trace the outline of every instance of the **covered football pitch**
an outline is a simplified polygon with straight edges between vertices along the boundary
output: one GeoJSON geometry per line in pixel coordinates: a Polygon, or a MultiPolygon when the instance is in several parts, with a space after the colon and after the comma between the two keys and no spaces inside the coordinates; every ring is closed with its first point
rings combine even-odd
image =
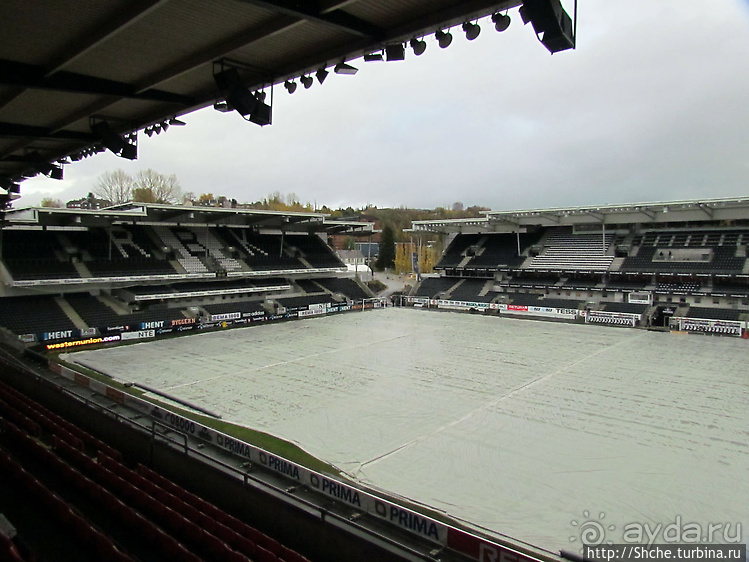
{"type": "Polygon", "coordinates": [[[223,418],[288,439],[366,484],[436,508],[466,522],[552,550],[580,547],[580,533],[594,521],[613,543],[628,542],[636,531],[659,530],[655,543],[666,542],[665,528],[700,529],[701,541],[730,542],[749,533],[749,376],[747,372],[747,341],[733,338],[689,336],[599,326],[562,324],[409,309],[392,308],[221,331],[121,347],[73,353],[67,357],[122,381],[144,383],[222,414],[223,418]]]}

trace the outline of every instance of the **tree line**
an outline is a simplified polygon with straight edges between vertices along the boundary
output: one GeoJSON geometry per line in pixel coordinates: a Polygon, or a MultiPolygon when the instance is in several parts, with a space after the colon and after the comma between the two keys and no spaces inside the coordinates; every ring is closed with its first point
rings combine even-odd
{"type": "Polygon", "coordinates": [[[155,171],[149,168],[138,172],[135,176],[131,176],[121,169],[105,173],[98,177],[92,193],[99,198],[109,201],[114,205],[125,203],[130,201],[147,203],[176,204],[183,202],[180,184],[175,174],[167,175],[155,171]]]}

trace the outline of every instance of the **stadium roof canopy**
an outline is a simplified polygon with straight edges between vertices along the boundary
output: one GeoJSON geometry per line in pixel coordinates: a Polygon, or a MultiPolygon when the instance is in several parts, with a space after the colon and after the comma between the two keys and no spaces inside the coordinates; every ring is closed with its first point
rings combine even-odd
{"type": "Polygon", "coordinates": [[[515,231],[530,226],[564,226],[601,225],[609,226],[639,224],[667,224],[686,222],[713,222],[749,220],[749,198],[724,198],[712,199],[594,206],[508,211],[483,211],[484,217],[461,219],[414,221],[411,230],[415,232],[460,233],[483,233],[515,231]]]}
{"type": "MultiPolygon", "coordinates": [[[[373,53],[384,53],[386,59],[397,59],[405,41],[520,5],[520,0],[103,0],[88,3],[75,0],[3,0],[0,4],[0,21],[4,22],[0,53],[0,187],[15,196],[23,179],[39,173],[60,179],[63,165],[107,148],[126,158],[137,158],[137,132],[157,133],[172,125],[180,125],[179,116],[229,98],[233,107],[250,104],[254,109],[245,117],[263,124],[271,116],[259,110],[257,91],[268,94],[262,104],[272,106],[273,86],[304,76],[311,77],[320,70],[373,53]]],[[[352,73],[351,65],[338,71],[352,73]]]]}
{"type": "Polygon", "coordinates": [[[8,211],[5,216],[6,227],[33,228],[67,228],[106,227],[117,224],[146,224],[200,226],[231,226],[252,227],[260,229],[278,229],[287,232],[326,232],[331,234],[356,231],[372,232],[373,223],[349,221],[328,221],[325,214],[247,209],[231,209],[195,206],[179,206],[139,203],[128,203],[122,205],[96,210],[49,208],[27,208],[8,211]]]}

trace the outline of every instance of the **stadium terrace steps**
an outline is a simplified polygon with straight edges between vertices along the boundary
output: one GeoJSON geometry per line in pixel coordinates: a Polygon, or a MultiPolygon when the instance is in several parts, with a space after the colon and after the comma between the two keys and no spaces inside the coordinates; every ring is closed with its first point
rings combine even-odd
{"type": "Polygon", "coordinates": [[[92,282],[124,282],[127,278],[146,277],[162,279],[172,276],[206,278],[221,275],[238,277],[278,270],[342,269],[344,265],[319,236],[304,234],[291,235],[282,243],[283,236],[279,234],[258,234],[246,228],[238,229],[156,225],[123,225],[106,229],[97,227],[50,231],[13,229],[4,230],[5,243],[3,266],[12,280],[9,284],[19,286],[42,285],[46,282],[57,284],[88,284],[92,282]]]}
{"type": "Polygon", "coordinates": [[[465,256],[457,265],[457,267],[461,268],[465,268],[468,263],[473,259],[473,256],[465,256]]]}
{"type": "Polygon", "coordinates": [[[188,274],[199,273],[209,273],[208,269],[199,257],[198,257],[185,245],[179,237],[171,228],[164,226],[152,226],[154,231],[162,241],[164,245],[172,249],[176,255],[176,259],[188,274]]]}
{"type": "Polygon", "coordinates": [[[55,301],[60,308],[75,325],[79,329],[83,329],[88,326],[86,323],[72,306],[62,297],[56,297],[55,301]]]}
{"type": "Polygon", "coordinates": [[[553,232],[548,238],[540,255],[534,257],[527,269],[591,270],[596,271],[605,271],[609,269],[614,258],[606,254],[614,239],[613,235],[609,235],[572,233],[569,229],[553,232]]]}
{"type": "Polygon", "coordinates": [[[464,279],[453,287],[449,293],[449,300],[472,302],[490,302],[497,294],[489,291],[493,285],[493,281],[489,281],[476,279],[464,279]]]}
{"type": "Polygon", "coordinates": [[[301,253],[300,259],[304,260],[308,268],[343,267],[343,263],[327,244],[318,235],[287,235],[284,239],[286,248],[296,254],[301,253]]]}
{"type": "Polygon", "coordinates": [[[464,260],[467,248],[478,243],[480,239],[481,235],[473,234],[460,234],[455,237],[448,246],[445,251],[439,262],[435,265],[435,269],[442,269],[456,267],[464,260]]]}
{"type": "Polygon", "coordinates": [[[441,277],[439,278],[424,278],[416,288],[414,296],[428,297],[431,299],[438,298],[450,298],[448,296],[455,286],[463,280],[459,278],[449,278],[441,277]],[[441,293],[445,297],[440,297],[441,293]]]}
{"type": "Polygon", "coordinates": [[[35,296],[11,297],[3,298],[0,307],[0,325],[19,335],[45,331],[49,332],[64,331],[76,329],[75,325],[59,306],[54,296],[39,295],[35,296]]]}
{"type": "Polygon", "coordinates": [[[365,289],[353,279],[347,278],[324,278],[314,280],[316,285],[323,287],[327,291],[334,293],[339,293],[353,300],[360,300],[369,298],[373,298],[373,294],[365,289]]]}
{"type": "Polygon", "coordinates": [[[434,269],[439,270],[452,268],[465,269],[480,269],[511,268],[521,267],[526,259],[525,253],[529,247],[537,243],[541,236],[539,232],[518,234],[510,233],[475,234],[462,234],[455,237],[434,269]],[[520,248],[520,253],[518,253],[518,240],[520,248]]]}
{"type": "Polygon", "coordinates": [[[712,307],[702,307],[690,306],[689,309],[684,316],[689,318],[734,321],[739,321],[742,311],[736,309],[732,309],[712,307]]]}
{"type": "Polygon", "coordinates": [[[614,312],[636,314],[644,314],[651,306],[646,304],[641,304],[617,302],[601,301],[600,304],[602,310],[609,312],[614,312]]]}
{"type": "Polygon", "coordinates": [[[190,229],[183,229],[176,234],[184,244],[195,253],[192,255],[198,255],[203,251],[209,256],[214,259],[219,266],[228,272],[233,271],[242,271],[248,269],[242,267],[241,262],[229,256],[225,256],[224,249],[227,245],[219,240],[209,228],[205,227],[193,227],[190,229]]]}

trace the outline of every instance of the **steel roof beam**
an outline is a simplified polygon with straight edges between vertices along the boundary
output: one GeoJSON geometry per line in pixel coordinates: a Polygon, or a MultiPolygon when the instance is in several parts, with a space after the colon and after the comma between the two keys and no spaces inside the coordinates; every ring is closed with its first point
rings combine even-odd
{"type": "Polygon", "coordinates": [[[311,21],[341,30],[359,36],[379,40],[384,36],[383,30],[341,10],[324,11],[319,9],[319,3],[310,1],[300,2],[289,0],[237,0],[244,3],[253,5],[273,12],[290,16],[304,20],[311,21]]]}
{"type": "Polygon", "coordinates": [[[195,102],[192,97],[154,89],[137,92],[135,87],[122,82],[75,73],[63,71],[47,76],[44,67],[4,59],[0,59],[0,84],[33,89],[55,90],[92,95],[101,95],[170,103],[188,106],[195,102]]]}
{"type": "Polygon", "coordinates": [[[138,92],[144,92],[163,82],[176,78],[183,74],[194,70],[202,65],[211,63],[215,60],[224,57],[233,52],[246,47],[251,44],[279,33],[283,32],[300,23],[298,19],[287,17],[280,17],[261,26],[246,30],[225,40],[216,43],[196,53],[192,53],[183,59],[168,66],[148,76],[141,81],[136,90],[138,92]]]}
{"type": "MultiPolygon", "coordinates": [[[[127,7],[125,11],[99,22],[62,51],[49,63],[45,65],[45,77],[49,77],[105,41],[110,39],[141,19],[155,8],[167,2],[169,0],[137,0],[127,7]]],[[[17,87],[0,98],[0,108],[4,107],[23,93],[25,89],[24,87],[17,87]]]]}
{"type": "Polygon", "coordinates": [[[0,122],[0,137],[65,140],[81,141],[90,143],[94,143],[98,140],[93,134],[82,132],[66,130],[51,131],[49,128],[3,122],[0,122]]]}

